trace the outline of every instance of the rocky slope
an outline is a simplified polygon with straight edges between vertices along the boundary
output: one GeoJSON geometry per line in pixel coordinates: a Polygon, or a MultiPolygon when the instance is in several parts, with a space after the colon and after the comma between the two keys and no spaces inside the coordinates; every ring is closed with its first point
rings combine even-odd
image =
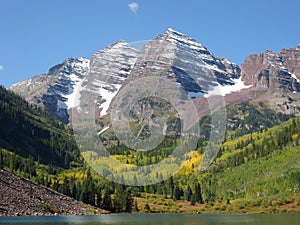
{"type": "Polygon", "coordinates": [[[300,76],[300,44],[299,44],[294,48],[286,49],[282,49],[279,53],[279,55],[282,59],[286,68],[288,69],[288,71],[296,75],[299,80],[300,76]]]}
{"type": "MultiPolygon", "coordinates": [[[[240,68],[235,64],[224,58],[220,59],[216,57],[206,48],[195,40],[183,34],[169,28],[165,33],[159,35],[151,41],[140,51],[134,48],[129,44],[124,41],[120,41],[94,54],[89,65],[89,60],[83,58],[69,59],[64,62],[50,69],[47,75],[40,75],[13,85],[10,89],[25,97],[30,102],[39,106],[43,107],[63,122],[68,123],[69,119],[68,109],[78,105],[77,99],[81,96],[80,92],[90,95],[96,94],[98,98],[97,102],[98,106],[97,115],[102,116],[106,114],[112,100],[122,85],[134,80],[142,75],[147,76],[154,76],[163,74],[177,83],[181,85],[189,97],[193,98],[213,93],[214,87],[223,86],[234,86],[240,76],[240,68]],[[126,81],[128,76],[131,77],[126,81]]],[[[239,85],[231,88],[236,91],[244,87],[243,86],[239,85]]]]}
{"type": "Polygon", "coordinates": [[[153,40],[146,44],[139,54],[137,61],[130,75],[130,81],[134,80],[142,76],[158,76],[168,78],[173,80],[180,84],[190,97],[197,97],[202,96],[212,90],[214,86],[223,85],[234,85],[235,83],[234,79],[240,77],[240,70],[237,65],[224,58],[220,59],[216,57],[206,48],[195,40],[183,34],[168,28],[166,32],[157,36],[153,40]]]}
{"type": "Polygon", "coordinates": [[[18,216],[29,215],[88,215],[93,213],[91,212],[100,213],[100,209],[97,209],[57,192],[45,187],[36,184],[28,180],[17,175],[11,173],[5,170],[0,169],[0,216],[11,216],[18,215],[18,216]]]}
{"type": "Polygon", "coordinates": [[[74,93],[76,93],[82,82],[87,75],[89,71],[89,60],[80,56],[79,58],[70,58],[66,60],[62,63],[50,68],[48,73],[35,76],[35,77],[22,81],[10,87],[10,91],[11,90],[22,96],[29,102],[45,109],[53,115],[64,123],[68,123],[69,119],[68,109],[72,107],[75,103],[75,97],[74,93]]]}
{"type": "Polygon", "coordinates": [[[168,28],[165,33],[158,35],[139,51],[125,41],[120,41],[94,54],[90,61],[84,58],[70,59],[50,69],[47,75],[40,75],[13,85],[10,89],[25,97],[28,101],[44,108],[65,123],[70,122],[71,108],[79,105],[79,97],[82,102],[97,98],[96,117],[101,117],[107,114],[112,100],[122,87],[139,78],[154,76],[163,77],[174,83],[174,87],[179,84],[183,94],[187,94],[189,98],[196,98],[199,104],[208,105],[206,98],[215,95],[220,95],[224,96],[226,103],[239,103],[245,101],[257,102],[262,101],[272,108],[285,113],[298,113],[300,109],[298,92],[300,91],[300,44],[296,48],[284,49],[277,53],[269,51],[259,54],[254,54],[247,57],[241,68],[226,58],[218,58],[200,43],[186,35],[168,28]]]}
{"type": "Polygon", "coordinates": [[[130,73],[135,62],[137,58],[138,51],[125,41],[120,41],[109,46],[103,50],[95,52],[92,57],[90,63],[90,71],[88,75],[84,81],[82,85],[81,99],[80,100],[81,102],[88,101],[93,98],[94,95],[97,100],[97,104],[96,111],[97,117],[101,117],[107,114],[107,110],[109,109],[110,103],[121,87],[123,83],[127,78],[130,73]],[[85,100],[86,97],[90,98],[85,100]]]}
{"type": "Polygon", "coordinates": [[[253,100],[256,102],[260,101],[264,102],[272,108],[278,111],[290,114],[293,113],[299,113],[300,99],[299,91],[300,91],[299,71],[300,59],[300,50],[298,45],[296,49],[284,49],[277,53],[270,51],[266,51],[260,54],[254,54],[247,57],[241,67],[242,71],[242,80],[248,85],[252,85],[253,100]]]}

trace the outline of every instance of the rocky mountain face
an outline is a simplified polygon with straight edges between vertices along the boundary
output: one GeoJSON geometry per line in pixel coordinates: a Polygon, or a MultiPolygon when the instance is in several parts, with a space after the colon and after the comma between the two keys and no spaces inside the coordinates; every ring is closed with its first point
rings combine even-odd
{"type": "Polygon", "coordinates": [[[72,107],[76,103],[74,102],[75,98],[74,93],[76,93],[81,84],[89,72],[89,59],[80,57],[78,58],[70,58],[66,60],[62,63],[50,68],[48,73],[35,76],[35,77],[22,81],[10,87],[10,91],[11,90],[22,96],[29,102],[40,107],[44,108],[51,114],[63,122],[68,123],[69,119],[69,115],[67,110],[72,107]]]}
{"type": "Polygon", "coordinates": [[[92,96],[96,96],[95,99],[97,99],[97,103],[96,111],[97,117],[101,117],[107,114],[108,109],[112,100],[117,93],[121,87],[123,83],[127,78],[130,73],[135,62],[137,58],[138,51],[134,48],[124,41],[121,41],[109,46],[105,49],[97,52],[92,56],[90,63],[90,71],[83,83],[84,89],[83,87],[81,101],[85,101],[83,96],[89,96],[90,99],[92,96]]]}
{"type": "Polygon", "coordinates": [[[277,53],[270,51],[266,51],[260,54],[254,54],[247,57],[241,67],[242,71],[242,79],[246,85],[253,85],[252,90],[254,94],[253,99],[255,101],[261,101],[266,103],[272,108],[278,111],[288,113],[299,113],[299,106],[300,76],[299,72],[300,64],[300,49],[298,45],[296,49],[284,49],[277,53]]]}
{"type": "Polygon", "coordinates": [[[286,68],[289,69],[287,70],[298,77],[296,78],[300,78],[300,44],[298,44],[296,48],[286,49],[282,49],[279,53],[279,55],[282,59],[286,68]]]}
{"type": "MultiPolygon", "coordinates": [[[[238,103],[244,101],[262,101],[278,111],[289,113],[294,113],[298,111],[298,93],[300,89],[300,45],[293,49],[284,49],[278,53],[269,51],[256,55],[250,55],[240,67],[226,58],[217,58],[204,46],[188,36],[168,28],[165,33],[158,35],[140,50],[136,49],[130,44],[124,41],[120,41],[94,54],[90,60],[84,58],[70,59],[50,69],[49,72],[15,84],[10,89],[25,97],[30,102],[44,108],[65,123],[70,122],[70,108],[77,106],[79,97],[84,98],[97,98],[96,116],[102,117],[107,114],[112,100],[122,87],[139,78],[153,76],[163,77],[180,86],[187,94],[189,98],[196,98],[200,104],[202,98],[207,98],[214,95],[224,95],[227,103],[238,103]]],[[[89,99],[80,99],[85,102],[89,99]]]]}
{"type": "Polygon", "coordinates": [[[136,79],[142,76],[162,76],[173,80],[180,84],[190,97],[198,97],[208,93],[214,86],[221,85],[234,85],[235,83],[232,79],[240,77],[240,70],[237,65],[224,58],[220,59],[215,57],[209,50],[195,40],[183,34],[169,28],[164,34],[159,35],[147,44],[144,47],[139,54],[136,63],[128,81],[128,82],[136,79]]]}

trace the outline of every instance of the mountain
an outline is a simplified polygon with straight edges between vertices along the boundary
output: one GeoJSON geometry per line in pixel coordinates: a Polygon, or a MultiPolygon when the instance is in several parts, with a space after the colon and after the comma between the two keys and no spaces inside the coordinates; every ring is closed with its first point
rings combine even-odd
{"type": "Polygon", "coordinates": [[[82,57],[75,59],[71,58],[58,65],[51,68],[47,74],[39,75],[27,80],[22,81],[9,88],[19,94],[31,103],[42,107],[63,122],[66,123],[70,122],[70,108],[78,105],[78,101],[75,100],[77,91],[82,91],[91,95],[98,95],[97,103],[99,107],[98,115],[102,116],[106,114],[112,100],[121,87],[138,77],[149,76],[160,76],[164,70],[165,76],[174,82],[179,83],[190,98],[196,98],[204,95],[209,96],[214,94],[216,88],[221,87],[231,87],[224,89],[224,95],[245,88],[240,79],[241,73],[239,66],[224,58],[217,58],[206,48],[195,40],[183,34],[168,28],[166,32],[157,36],[140,50],[134,48],[134,46],[124,41],[120,41],[107,47],[104,50],[98,51],[92,56],[91,61],[82,57]]]}
{"type": "MultiPolygon", "coordinates": [[[[106,115],[111,102],[114,97],[117,93],[121,87],[123,83],[127,78],[131,71],[133,66],[136,62],[138,51],[125,41],[120,41],[116,43],[109,46],[103,50],[95,52],[92,57],[90,63],[90,71],[88,75],[85,79],[82,86],[84,87],[82,91],[85,95],[91,96],[95,95],[98,100],[97,103],[98,107],[97,115],[98,117],[106,115]]],[[[80,100],[84,102],[86,100],[82,99],[80,100]]]]}
{"type": "Polygon", "coordinates": [[[48,73],[35,76],[29,79],[20,82],[10,87],[10,91],[11,90],[25,98],[28,102],[37,106],[45,109],[51,114],[63,122],[68,123],[69,119],[69,115],[67,110],[74,105],[75,95],[82,82],[89,72],[89,60],[80,56],[79,58],[69,58],[60,64],[56,65],[49,69],[48,73]]]}
{"type": "Polygon", "coordinates": [[[242,79],[246,85],[252,85],[251,92],[252,90],[252,100],[256,102],[263,102],[277,111],[289,114],[298,114],[300,107],[300,97],[299,93],[300,89],[300,75],[299,71],[300,59],[300,50],[299,45],[293,49],[283,49],[278,54],[268,50],[260,54],[254,54],[247,57],[241,67],[242,72],[241,73],[242,79]]]}
{"type": "Polygon", "coordinates": [[[234,84],[231,78],[240,78],[240,70],[237,65],[224,58],[220,59],[215,57],[209,50],[195,40],[183,34],[169,28],[165,33],[157,36],[153,40],[146,44],[139,54],[138,59],[131,74],[132,80],[141,76],[161,76],[162,73],[168,78],[174,79],[183,86],[184,89],[188,92],[196,93],[200,91],[203,93],[208,91],[208,87],[205,84],[216,86],[213,82],[218,81],[221,85],[234,84]],[[195,80],[200,79],[206,82],[200,87],[195,80]]]}
{"type": "Polygon", "coordinates": [[[295,74],[297,78],[300,78],[300,44],[299,44],[294,48],[286,49],[282,49],[279,54],[279,55],[282,59],[286,68],[293,74],[295,74]]]}
{"type": "MultiPolygon", "coordinates": [[[[95,53],[90,60],[82,58],[68,59],[61,64],[51,68],[48,73],[21,82],[6,90],[0,87],[0,169],[5,168],[0,173],[2,200],[9,199],[16,210],[17,206],[16,201],[23,201],[30,204],[51,201],[49,192],[45,192],[36,199],[28,199],[36,186],[31,182],[20,183],[20,178],[8,173],[9,171],[21,174],[40,184],[92,205],[114,212],[139,210],[159,212],[163,211],[216,212],[284,212],[288,210],[299,212],[300,196],[299,181],[300,117],[289,119],[298,113],[299,73],[299,46],[291,49],[284,49],[277,53],[269,51],[247,57],[241,68],[227,59],[215,57],[209,50],[195,40],[170,28],[164,33],[159,35],[139,49],[124,41],[117,42],[95,53]],[[139,148],[132,148],[117,139],[110,126],[110,113],[117,113],[112,100],[130,89],[139,93],[154,91],[158,96],[182,97],[194,103],[202,118],[194,118],[188,109],[186,116],[194,122],[200,119],[200,136],[197,145],[183,146],[184,152],[173,154],[174,150],[188,141],[189,135],[180,135],[178,131],[181,121],[171,104],[163,99],[146,97],[137,101],[128,112],[133,119],[129,125],[132,132],[137,135],[136,141],[144,140],[153,131],[150,126],[159,122],[160,117],[166,118],[164,130],[165,138],[150,151],[139,148]],[[104,164],[102,152],[93,152],[93,147],[99,148],[96,142],[92,142],[83,136],[83,144],[89,143],[81,153],[88,163],[83,164],[70,129],[64,123],[74,122],[75,114],[71,114],[71,107],[76,107],[73,113],[81,111],[85,114],[91,114],[94,126],[95,117],[102,130],[98,133],[111,158],[115,158],[121,165],[113,163],[111,169],[104,164]],[[213,101],[216,94],[223,96],[226,107],[227,122],[224,140],[209,139],[212,130],[220,131],[212,125],[213,115],[218,115],[218,111],[213,114],[209,111],[210,103],[214,103],[217,108],[223,106],[213,101]],[[111,174],[115,182],[123,171],[129,172],[127,179],[141,185],[150,178],[159,178],[161,182],[152,185],[132,186],[119,185],[98,175],[88,166],[103,165],[103,174],[107,179],[111,174]],[[135,166],[155,165],[166,159],[172,169],[181,169],[171,176],[165,174],[161,166],[158,171],[141,170],[139,180],[134,176],[135,166]],[[212,153],[217,153],[208,168],[200,167],[208,149],[212,153]],[[26,192],[15,198],[16,193],[14,187],[24,186],[26,192]],[[16,92],[30,100],[27,102],[12,92],[16,92]],[[161,85],[160,80],[167,81],[167,85],[161,85]],[[86,106],[93,106],[91,112],[86,106]],[[59,118],[62,122],[57,121],[53,116],[59,118]],[[8,196],[6,190],[13,194],[8,196]],[[48,113],[41,108],[47,109],[48,113]]],[[[95,133],[83,116],[82,131],[95,133]]],[[[43,208],[53,213],[58,208],[49,202],[43,208]]],[[[3,200],[0,204],[0,211],[8,208],[3,200]]]]}

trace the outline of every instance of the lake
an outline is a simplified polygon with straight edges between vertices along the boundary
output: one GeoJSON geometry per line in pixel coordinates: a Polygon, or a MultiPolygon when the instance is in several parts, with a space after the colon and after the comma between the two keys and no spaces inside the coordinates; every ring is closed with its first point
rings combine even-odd
{"type": "Polygon", "coordinates": [[[234,215],[223,215],[183,214],[144,214],[112,214],[92,216],[58,216],[24,217],[0,217],[0,224],[15,225],[30,225],[69,225],[73,224],[84,225],[137,225],[146,225],[222,225],[220,224],[233,225],[243,224],[250,225],[272,225],[276,224],[281,225],[300,225],[300,214],[296,215],[280,215],[276,214],[272,215],[263,214],[255,215],[240,214],[234,215]]]}

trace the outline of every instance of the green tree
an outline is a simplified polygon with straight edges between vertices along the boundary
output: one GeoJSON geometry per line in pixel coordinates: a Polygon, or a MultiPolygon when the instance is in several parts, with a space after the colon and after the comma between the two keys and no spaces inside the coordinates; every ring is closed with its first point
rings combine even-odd
{"type": "Polygon", "coordinates": [[[3,169],[4,167],[4,157],[2,151],[2,149],[0,149],[0,169],[3,169]]]}
{"type": "Polygon", "coordinates": [[[65,175],[63,183],[61,187],[61,191],[60,192],[66,195],[71,196],[70,188],[70,184],[69,180],[65,175]]]}
{"type": "Polygon", "coordinates": [[[134,203],[134,211],[137,212],[139,211],[138,204],[136,200],[134,203]]]}
{"type": "Polygon", "coordinates": [[[16,168],[16,157],[14,153],[12,155],[11,153],[9,167],[12,173],[13,172],[14,172],[16,168]]]}
{"type": "Polygon", "coordinates": [[[186,189],[184,193],[184,199],[188,201],[191,201],[191,197],[193,193],[192,194],[192,190],[189,184],[188,184],[186,189]]]}
{"type": "Polygon", "coordinates": [[[144,209],[146,212],[150,212],[151,211],[150,206],[147,202],[144,207],[144,209]]]}
{"type": "Polygon", "coordinates": [[[176,200],[180,200],[181,196],[181,192],[179,187],[177,186],[175,186],[174,190],[174,194],[173,198],[176,202],[176,200]]]}
{"type": "Polygon", "coordinates": [[[190,203],[193,207],[196,203],[196,200],[195,195],[193,195],[192,194],[190,203]]]}
{"type": "Polygon", "coordinates": [[[112,209],[112,204],[111,197],[108,191],[104,191],[104,194],[103,195],[101,207],[104,209],[111,211],[112,209]]]}
{"type": "Polygon", "coordinates": [[[201,204],[203,204],[203,202],[202,191],[199,183],[198,182],[195,186],[195,195],[194,193],[195,197],[195,201],[201,204]]]}
{"type": "Polygon", "coordinates": [[[173,198],[174,192],[174,185],[175,187],[172,175],[169,179],[169,193],[171,196],[171,198],[173,198]]]}

